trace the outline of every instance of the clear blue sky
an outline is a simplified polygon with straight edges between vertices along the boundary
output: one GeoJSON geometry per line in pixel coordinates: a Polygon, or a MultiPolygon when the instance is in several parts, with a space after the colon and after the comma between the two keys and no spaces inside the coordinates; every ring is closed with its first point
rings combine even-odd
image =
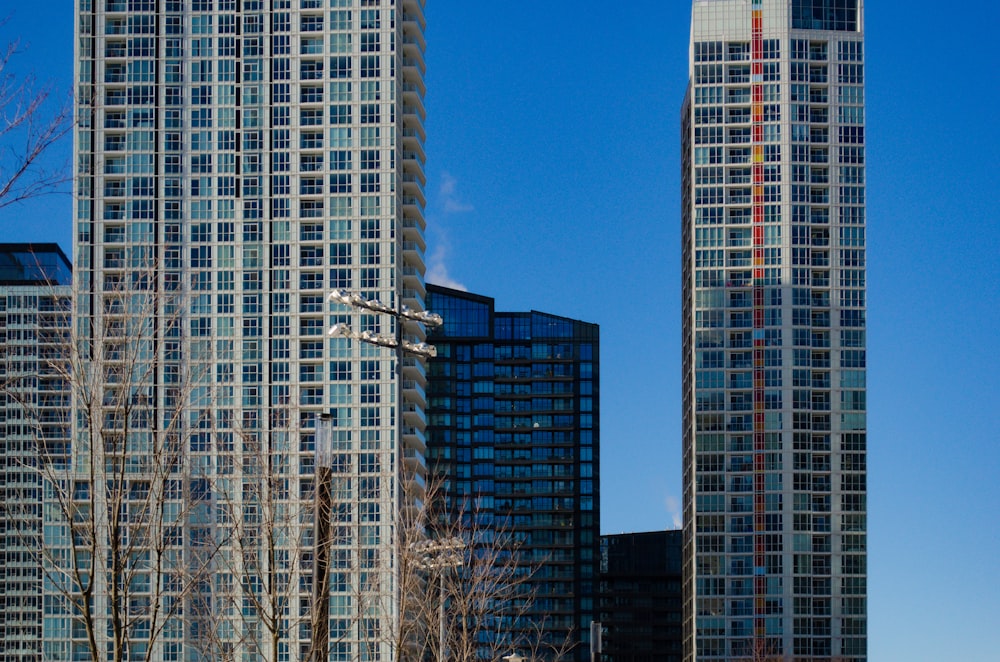
{"type": "MultiPolygon", "coordinates": [[[[600,323],[602,331],[602,519],[605,533],[671,527],[680,502],[679,110],[687,78],[688,1],[509,0],[501,4],[467,0],[428,0],[428,259],[435,281],[495,297],[500,310],[535,309],[600,323]]],[[[1000,464],[1000,274],[1000,144],[995,120],[1000,102],[995,47],[1000,5],[982,0],[952,5],[918,0],[867,3],[869,186],[870,659],[876,662],[995,662],[1000,656],[991,635],[1000,617],[1000,464]]],[[[30,48],[19,62],[59,87],[69,88],[72,75],[72,2],[48,3],[44,13],[28,3],[0,0],[0,15],[14,14],[0,32],[0,41],[20,36],[30,48]]],[[[58,240],[69,250],[71,205],[67,196],[0,212],[0,238],[6,241],[58,240]]]]}

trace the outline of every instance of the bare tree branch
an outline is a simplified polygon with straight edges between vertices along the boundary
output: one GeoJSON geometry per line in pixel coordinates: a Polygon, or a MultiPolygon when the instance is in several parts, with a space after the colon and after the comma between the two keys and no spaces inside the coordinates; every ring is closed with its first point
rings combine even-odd
{"type": "MultiPolygon", "coordinates": [[[[61,428],[75,431],[71,438],[52,440],[35,405],[27,398],[22,405],[36,428],[34,453],[25,457],[36,466],[44,490],[45,530],[35,559],[64,613],[85,636],[88,658],[94,661],[157,660],[163,636],[180,641],[206,581],[210,582],[219,550],[229,542],[215,528],[208,480],[187,452],[202,409],[190,410],[196,383],[206,381],[193,369],[167,393],[158,391],[155,377],[169,352],[170,330],[183,322],[182,302],[144,286],[145,280],[108,278],[96,299],[103,312],[99,318],[80,314],[70,324],[70,296],[60,296],[66,337],[57,345],[63,351],[39,361],[40,372],[57,377],[73,400],[62,412],[61,428]]],[[[8,395],[19,393],[16,382],[4,385],[8,395]]],[[[21,507],[24,499],[2,507],[21,507]]]]}
{"type": "Polygon", "coordinates": [[[71,98],[51,109],[54,103],[52,87],[40,86],[32,74],[20,76],[13,71],[12,58],[22,53],[18,41],[13,41],[0,51],[0,209],[42,195],[58,191],[71,179],[67,163],[55,165],[47,163],[43,156],[72,129],[72,111],[71,98]]]}

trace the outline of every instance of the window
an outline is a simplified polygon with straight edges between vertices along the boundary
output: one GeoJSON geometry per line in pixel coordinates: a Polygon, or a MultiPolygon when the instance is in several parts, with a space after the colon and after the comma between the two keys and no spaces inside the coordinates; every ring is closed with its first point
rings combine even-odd
{"type": "Polygon", "coordinates": [[[858,0],[792,0],[792,28],[799,29],[828,30],[854,32],[858,31],[858,0]]]}
{"type": "Polygon", "coordinates": [[[303,15],[301,19],[300,27],[302,32],[319,32],[323,30],[323,15],[303,15]]]}
{"type": "Polygon", "coordinates": [[[300,101],[303,103],[319,103],[323,101],[323,89],[321,85],[302,85],[300,91],[300,101]]]}
{"type": "Polygon", "coordinates": [[[372,124],[380,122],[380,109],[378,104],[362,104],[360,108],[361,118],[361,124],[372,124]]]}
{"type": "Polygon", "coordinates": [[[361,38],[361,52],[366,53],[370,53],[379,52],[380,48],[380,34],[376,32],[369,33],[362,33],[361,38]]]}
{"type": "Polygon", "coordinates": [[[351,105],[330,105],[330,124],[336,125],[341,124],[351,124],[352,120],[351,105]]]}
{"type": "Polygon", "coordinates": [[[859,62],[863,60],[863,43],[856,41],[843,41],[838,44],[838,56],[841,61],[855,61],[859,62]]]}
{"type": "Polygon", "coordinates": [[[861,85],[864,81],[864,65],[860,64],[839,64],[839,82],[861,85]]]}
{"type": "MultiPolygon", "coordinates": [[[[322,60],[303,60],[300,65],[300,79],[305,80],[321,80],[323,77],[323,64],[322,60]]],[[[275,78],[280,78],[279,76],[275,76],[275,78]]]]}
{"type": "Polygon", "coordinates": [[[710,62],[722,60],[722,41],[715,41],[713,42],[697,42],[694,46],[694,54],[695,62],[710,62]]]}
{"type": "Polygon", "coordinates": [[[330,12],[330,29],[340,31],[351,31],[351,10],[336,10],[330,12]]]}
{"type": "Polygon", "coordinates": [[[695,85],[720,84],[723,82],[722,65],[695,65],[695,85]]]}
{"type": "Polygon", "coordinates": [[[376,30],[380,28],[380,12],[377,10],[366,9],[368,10],[362,10],[360,14],[360,27],[364,30],[376,30]]]}

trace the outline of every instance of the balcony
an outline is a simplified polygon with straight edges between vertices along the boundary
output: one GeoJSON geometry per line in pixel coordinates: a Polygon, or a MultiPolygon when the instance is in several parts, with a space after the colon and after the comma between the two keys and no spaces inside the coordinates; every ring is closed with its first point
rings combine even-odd
{"type": "Polygon", "coordinates": [[[422,273],[427,269],[423,259],[423,247],[419,244],[415,242],[404,241],[402,243],[404,262],[407,266],[416,266],[422,273]]]}
{"type": "Polygon", "coordinates": [[[403,196],[403,239],[406,241],[413,241],[423,246],[426,246],[424,231],[426,224],[423,214],[422,208],[418,205],[415,198],[403,196]]]}
{"type": "Polygon", "coordinates": [[[402,430],[402,436],[405,448],[407,453],[420,454],[422,460],[423,456],[426,451],[426,435],[421,429],[411,426],[404,426],[402,430]]]}
{"type": "Polygon", "coordinates": [[[737,104],[750,103],[751,97],[751,91],[749,87],[742,88],[733,88],[727,89],[727,103],[732,104],[737,104]]]}
{"type": "Polygon", "coordinates": [[[426,89],[423,76],[425,66],[422,59],[416,59],[408,57],[401,58],[402,72],[402,77],[404,84],[411,84],[416,86],[422,90],[426,89]]]}
{"type": "Polygon", "coordinates": [[[426,492],[426,481],[422,473],[419,471],[405,471],[405,484],[407,493],[412,495],[423,496],[426,492]]]}
{"type": "Polygon", "coordinates": [[[426,369],[424,361],[414,356],[408,356],[403,359],[403,376],[410,379],[418,379],[426,382],[426,369]]]}
{"type": "MultiPolygon", "coordinates": [[[[426,112],[423,101],[425,90],[415,83],[408,82],[404,82],[402,86],[403,98],[404,104],[413,108],[419,115],[422,119],[426,119],[426,112]]],[[[404,113],[407,111],[404,108],[404,113]]]]}
{"type": "Polygon", "coordinates": [[[404,41],[402,45],[402,51],[404,59],[403,64],[404,67],[411,66],[417,68],[420,72],[422,76],[426,71],[426,64],[424,58],[424,50],[418,42],[414,41],[404,41]]]}
{"type": "Polygon", "coordinates": [[[422,206],[426,206],[426,199],[423,188],[424,184],[416,175],[404,172],[402,175],[402,181],[403,191],[406,195],[417,198],[422,206]]]}
{"type": "Polygon", "coordinates": [[[127,46],[125,42],[108,40],[105,46],[105,58],[125,58],[127,55],[127,46]]]}
{"type": "Polygon", "coordinates": [[[403,237],[404,241],[412,241],[421,246],[422,250],[426,250],[426,243],[424,231],[425,223],[422,210],[415,198],[404,196],[402,200],[404,217],[403,222],[403,237]]]}
{"type": "Polygon", "coordinates": [[[405,28],[406,22],[413,21],[417,22],[422,31],[427,26],[423,14],[423,8],[426,0],[403,0],[403,5],[404,15],[403,19],[405,28]]]}
{"type": "MultiPolygon", "coordinates": [[[[403,452],[403,456],[404,466],[410,471],[422,470],[426,468],[426,462],[423,450],[407,446],[403,452]]],[[[404,441],[406,437],[406,429],[404,429],[404,441]]]]}
{"type": "Polygon", "coordinates": [[[414,113],[406,114],[404,111],[403,120],[403,141],[404,147],[411,147],[410,143],[413,139],[417,139],[422,144],[426,139],[426,132],[422,121],[419,116],[414,113]]]}
{"type": "Polygon", "coordinates": [[[403,420],[406,427],[418,427],[423,428],[425,425],[424,417],[422,409],[413,403],[405,403],[402,407],[403,420]]]}
{"type": "Polygon", "coordinates": [[[402,160],[403,172],[414,176],[419,179],[422,185],[426,185],[426,176],[423,169],[423,161],[418,153],[411,151],[404,151],[402,154],[402,160]]]}
{"type": "Polygon", "coordinates": [[[411,265],[407,265],[403,267],[403,282],[405,287],[425,294],[426,292],[423,282],[423,271],[411,265]]]}
{"type": "Polygon", "coordinates": [[[422,13],[411,13],[408,9],[404,11],[402,22],[404,44],[413,44],[418,47],[422,51],[426,51],[426,42],[424,34],[424,18],[422,13]]]}
{"type": "Polygon", "coordinates": [[[402,302],[406,305],[415,310],[426,310],[425,299],[424,295],[417,291],[412,289],[404,288],[402,294],[402,302]]]}
{"type": "Polygon", "coordinates": [[[418,382],[414,380],[402,380],[403,396],[408,403],[418,403],[422,408],[426,408],[426,393],[423,386],[418,382]]]}

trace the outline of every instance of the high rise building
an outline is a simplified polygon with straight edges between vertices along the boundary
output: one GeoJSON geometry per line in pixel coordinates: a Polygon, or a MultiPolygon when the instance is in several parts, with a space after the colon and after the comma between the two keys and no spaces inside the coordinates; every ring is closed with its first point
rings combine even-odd
{"type": "MultiPolygon", "coordinates": [[[[419,497],[401,481],[402,425],[422,432],[425,417],[411,390],[401,390],[393,352],[325,335],[332,323],[394,335],[396,320],[326,302],[330,289],[348,289],[396,308],[424,309],[424,0],[80,0],[76,6],[76,330],[92,350],[85,363],[103,376],[101,412],[78,410],[74,439],[89,451],[95,478],[77,475],[74,494],[127,518],[122,540],[136,552],[121,563],[140,578],[129,584],[113,571],[95,578],[98,647],[157,648],[152,659],[304,659],[310,654],[312,557],[311,510],[316,416],[329,414],[333,447],[356,472],[338,496],[330,592],[330,660],[393,660],[396,655],[395,517],[403,499],[419,497]],[[119,638],[110,615],[117,608],[131,620],[119,638]],[[165,532],[158,544],[141,538],[156,524],[165,532]],[[152,498],[165,503],[165,515],[146,507],[152,498]],[[113,598],[127,590],[137,602],[113,598]],[[121,503],[104,495],[120,489],[121,503]]],[[[90,646],[82,629],[62,625],[50,639],[54,659],[90,646]]],[[[401,336],[422,341],[425,330],[416,322],[404,322],[401,336]]],[[[416,358],[405,367],[408,381],[421,385],[424,373],[416,358]]],[[[91,542],[102,555],[115,555],[106,539],[91,542]]],[[[410,449],[421,461],[410,465],[422,471],[422,445],[410,449]]]]}
{"type": "Polygon", "coordinates": [[[682,658],[681,616],[682,612],[682,532],[678,530],[602,535],[601,544],[600,621],[603,632],[601,661],[606,662],[680,662],[682,658]]]}
{"type": "Polygon", "coordinates": [[[801,660],[866,660],[866,418],[864,49],[862,0],[693,0],[689,89],[683,108],[683,462],[685,545],[685,660],[748,659],[754,654],[801,660]]]}
{"type": "Polygon", "coordinates": [[[42,660],[43,592],[42,560],[43,482],[48,467],[68,463],[69,429],[69,396],[64,373],[70,323],[71,266],[60,248],[54,244],[0,244],[0,551],[0,662],[42,660]]]}
{"type": "Polygon", "coordinates": [[[599,326],[540,312],[496,312],[492,298],[428,284],[429,308],[444,317],[444,325],[430,334],[438,355],[429,363],[427,460],[433,476],[443,481],[442,489],[453,512],[474,513],[473,525],[486,532],[495,531],[514,538],[518,559],[529,572],[530,607],[522,618],[506,619],[497,630],[508,647],[529,658],[554,659],[559,651],[580,662],[590,659],[589,634],[591,621],[595,619],[600,545],[599,442],[599,326]]]}

